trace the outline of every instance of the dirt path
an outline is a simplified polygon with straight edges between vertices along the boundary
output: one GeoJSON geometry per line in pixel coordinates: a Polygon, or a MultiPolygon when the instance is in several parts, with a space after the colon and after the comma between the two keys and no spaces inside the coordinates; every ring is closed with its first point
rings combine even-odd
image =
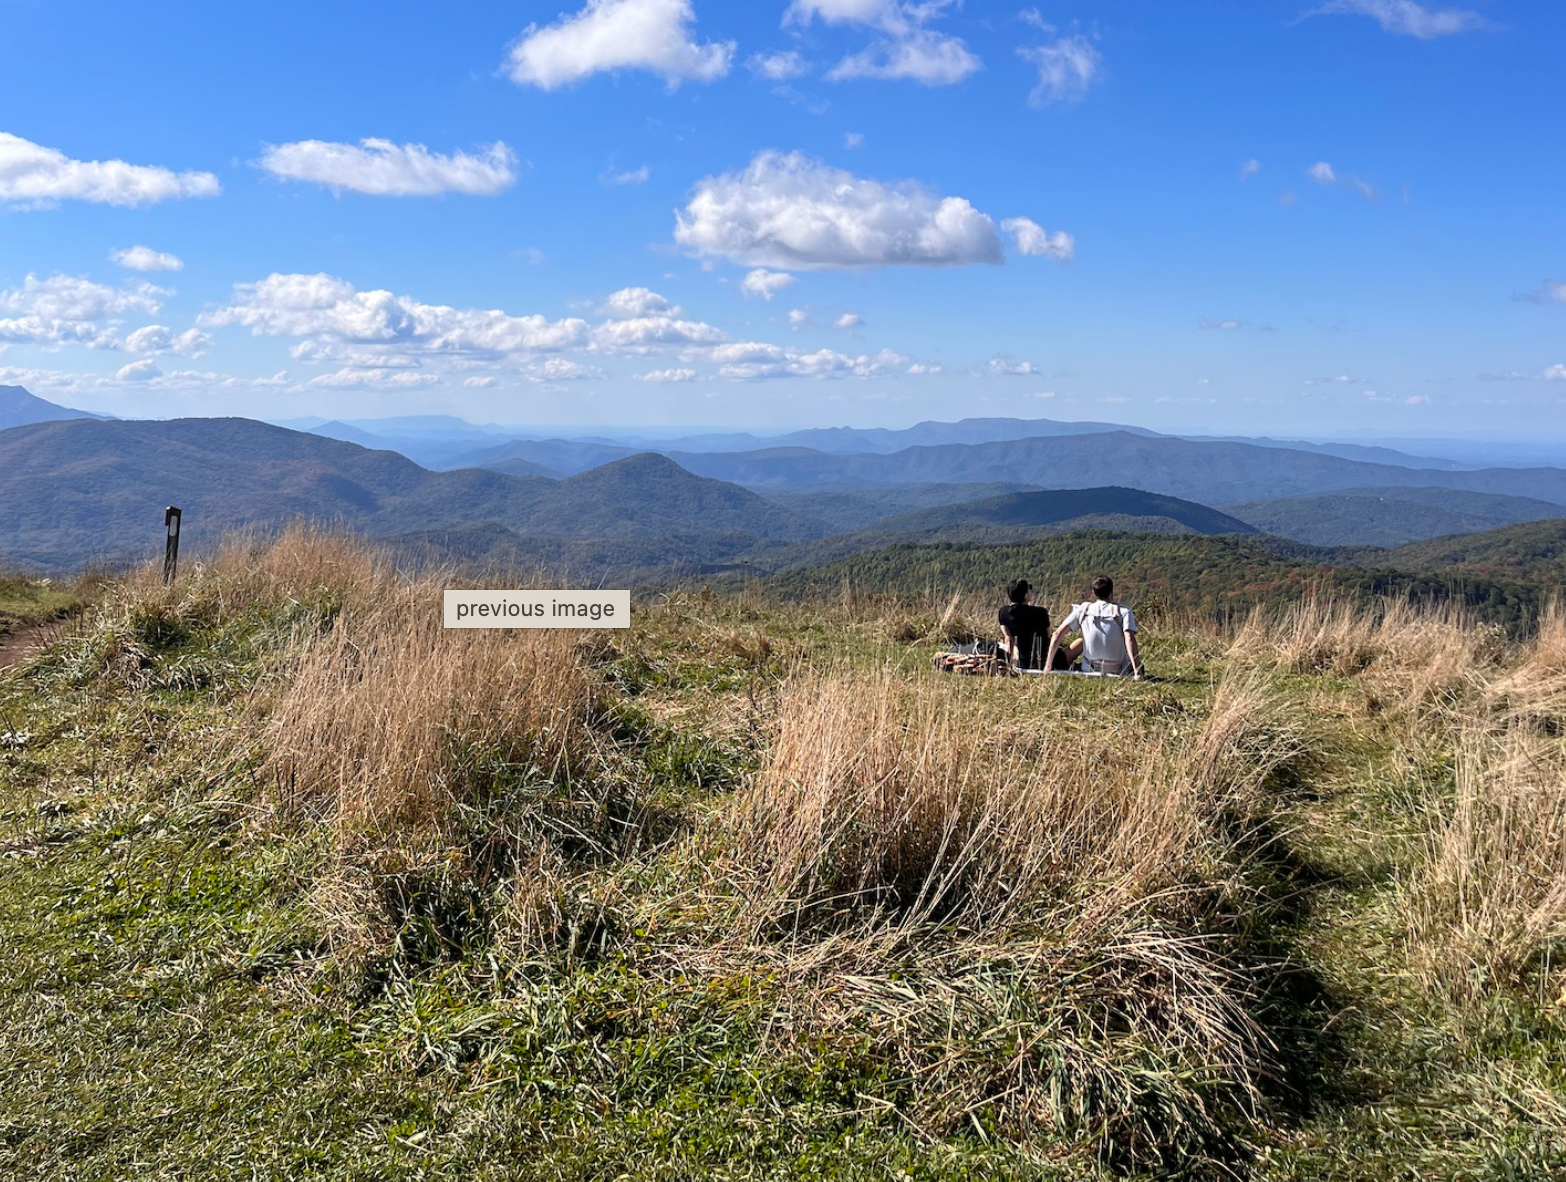
{"type": "Polygon", "coordinates": [[[0,672],[21,663],[43,648],[63,636],[67,621],[62,618],[56,620],[29,626],[0,636],[0,672]]]}

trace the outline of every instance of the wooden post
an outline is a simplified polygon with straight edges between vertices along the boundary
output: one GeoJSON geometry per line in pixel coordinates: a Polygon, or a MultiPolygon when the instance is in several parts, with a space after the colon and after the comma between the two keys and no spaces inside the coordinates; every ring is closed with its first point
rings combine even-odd
{"type": "Polygon", "coordinates": [[[169,585],[175,576],[177,565],[182,511],[178,506],[168,506],[165,512],[165,524],[167,533],[163,575],[165,585],[169,585]]]}

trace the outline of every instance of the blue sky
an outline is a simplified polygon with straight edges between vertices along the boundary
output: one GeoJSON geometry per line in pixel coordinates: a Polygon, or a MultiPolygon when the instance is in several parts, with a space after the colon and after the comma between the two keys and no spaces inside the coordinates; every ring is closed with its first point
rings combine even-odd
{"type": "Polygon", "coordinates": [[[889,425],[981,415],[1113,420],[1194,433],[1566,435],[1566,170],[1558,131],[1566,6],[1534,0],[1165,3],[1103,0],[1040,6],[900,0],[557,0],[430,9],[426,4],[232,6],[0,0],[0,42],[10,48],[0,136],[0,379],[61,402],[120,415],[371,416],[438,412],[519,425],[889,425]]]}

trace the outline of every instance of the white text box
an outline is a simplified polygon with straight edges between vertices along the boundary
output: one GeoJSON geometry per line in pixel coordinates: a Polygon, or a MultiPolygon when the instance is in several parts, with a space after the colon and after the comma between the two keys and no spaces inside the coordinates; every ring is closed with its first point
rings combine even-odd
{"type": "Polygon", "coordinates": [[[624,628],[630,625],[630,590],[493,591],[489,590],[446,590],[444,594],[444,623],[446,628],[624,628]]]}

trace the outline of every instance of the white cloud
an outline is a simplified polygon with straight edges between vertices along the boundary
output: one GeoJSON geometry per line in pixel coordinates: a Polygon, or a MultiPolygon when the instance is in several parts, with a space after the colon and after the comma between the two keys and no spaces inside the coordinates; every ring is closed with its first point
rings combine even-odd
{"type": "Polygon", "coordinates": [[[1517,298],[1526,301],[1540,304],[1559,303],[1566,303],[1566,282],[1558,282],[1546,279],[1538,290],[1519,294],[1517,298]]]}
{"type": "Polygon", "coordinates": [[[1335,171],[1330,163],[1323,161],[1310,166],[1306,171],[1307,175],[1318,182],[1324,184],[1331,184],[1337,182],[1337,177],[1335,171]]]}
{"type": "Polygon", "coordinates": [[[699,254],[721,256],[745,265],[798,269],[899,265],[954,265],[1003,262],[1003,252],[993,221],[960,197],[938,197],[912,182],[890,185],[859,177],[803,155],[765,151],[757,154],[744,172],[704,178],[686,208],[677,214],[676,241],[699,254]]]}
{"type": "Polygon", "coordinates": [[[617,172],[609,171],[601,175],[601,179],[608,184],[618,186],[639,186],[645,183],[650,177],[650,166],[644,165],[636,169],[617,172]]]}
{"type": "Polygon", "coordinates": [[[173,254],[155,251],[141,244],[128,249],[112,251],[110,259],[125,268],[142,272],[171,271],[180,271],[184,265],[182,260],[173,254]]]}
{"type": "Polygon", "coordinates": [[[839,330],[848,331],[854,331],[864,327],[863,317],[857,312],[849,311],[843,313],[834,320],[833,327],[839,330]]]}
{"type": "Polygon", "coordinates": [[[994,375],[1017,376],[1026,376],[1037,375],[1041,371],[1031,361],[1018,362],[1008,358],[994,358],[989,361],[987,366],[988,372],[994,375]]]}
{"type": "Polygon", "coordinates": [[[741,283],[741,290],[746,297],[758,297],[769,301],[779,292],[794,282],[796,277],[785,272],[768,271],[764,268],[756,268],[746,274],[741,283]]]}
{"type": "Polygon", "coordinates": [[[1549,367],[1542,372],[1539,376],[1545,380],[1553,380],[1566,381],[1566,364],[1557,364],[1549,367]]]}
{"type": "Polygon", "coordinates": [[[114,376],[115,381],[130,382],[136,382],[147,381],[163,375],[152,360],[148,358],[129,363],[118,370],[114,376]]]}
{"type": "Polygon", "coordinates": [[[790,50],[763,54],[755,54],[746,63],[754,73],[771,81],[784,82],[801,76],[809,72],[809,66],[799,52],[790,50]]]}
{"type": "Polygon", "coordinates": [[[628,287],[612,293],[599,308],[599,314],[611,319],[631,319],[658,316],[679,316],[681,309],[665,297],[645,287],[628,287]]]}
{"type": "Polygon", "coordinates": [[[528,368],[526,375],[529,380],[542,382],[576,380],[603,377],[602,372],[595,368],[585,366],[561,357],[551,357],[528,368]]]}
{"type": "Polygon", "coordinates": [[[599,353],[638,355],[650,352],[657,348],[698,346],[717,343],[725,339],[726,334],[711,325],[667,315],[658,315],[615,320],[599,326],[592,331],[591,348],[599,353]]]}
{"type": "Polygon", "coordinates": [[[927,0],[923,3],[911,3],[904,0],[793,0],[785,14],[785,23],[807,24],[817,17],[825,23],[862,25],[874,29],[879,35],[869,48],[841,60],[826,76],[831,81],[860,78],[913,80],[929,86],[955,84],[983,67],[961,39],[928,29],[927,23],[951,6],[951,0],[927,0]]]}
{"type": "Polygon", "coordinates": [[[343,389],[355,388],[376,389],[416,389],[438,384],[441,379],[437,374],[408,370],[365,369],[344,368],[333,373],[321,375],[311,379],[307,385],[313,387],[343,389]]]}
{"type": "Polygon", "coordinates": [[[862,133],[856,132],[845,133],[844,142],[845,148],[852,150],[863,146],[865,137],[862,133]]]}
{"type": "Polygon", "coordinates": [[[0,201],[31,207],[49,207],[65,199],[132,207],[180,198],[217,196],[221,190],[218,180],[212,173],[191,171],[178,173],[163,167],[132,165],[120,160],[100,161],[80,161],[69,158],[60,150],[45,147],[9,133],[0,132],[0,201]]]}
{"type": "Polygon", "coordinates": [[[1247,180],[1261,171],[1263,167],[1259,161],[1253,158],[1248,160],[1240,167],[1239,174],[1240,180],[1247,180]]]}
{"type": "Polygon", "coordinates": [[[718,376],[725,379],[747,381],[787,377],[839,378],[854,377],[864,378],[885,376],[903,366],[907,359],[891,350],[883,349],[877,353],[852,356],[828,349],[806,352],[758,342],[742,342],[710,350],[708,359],[720,365],[718,376]]]}
{"type": "Polygon", "coordinates": [[[517,156],[505,143],[497,142],[472,155],[460,151],[447,155],[434,154],[421,144],[398,145],[386,139],[368,138],[354,144],[309,140],[267,147],[259,166],[282,179],[308,182],[378,196],[427,196],[450,192],[486,196],[499,194],[516,181],[517,156]]]}
{"type": "Polygon", "coordinates": [[[56,346],[73,342],[93,348],[119,348],[115,333],[124,315],[131,313],[156,313],[167,291],[145,283],[132,288],[113,288],[78,277],[55,275],[42,280],[28,273],[20,287],[0,291],[0,342],[56,346]]]}
{"type": "Polygon", "coordinates": [[[1405,399],[1405,404],[1410,406],[1427,405],[1430,401],[1429,397],[1424,395],[1411,395],[1405,399]]]}
{"type": "Polygon", "coordinates": [[[697,374],[695,370],[687,368],[669,368],[650,371],[636,376],[637,380],[650,383],[661,384],[668,384],[689,383],[697,380],[697,374]]]}
{"type": "Polygon", "coordinates": [[[943,372],[943,367],[937,364],[919,363],[914,363],[908,367],[906,372],[911,375],[919,375],[938,374],[943,372]]]}
{"type": "Polygon", "coordinates": [[[697,44],[690,34],[695,15],[690,0],[589,0],[584,10],[542,29],[531,24],[508,54],[507,73],[513,82],[549,90],[573,83],[599,72],[626,69],[646,70],[663,78],[671,89],[683,81],[708,82],[728,74],[735,47],[733,42],[697,44]]]}
{"type": "Polygon", "coordinates": [[[1061,231],[1050,234],[1029,218],[1010,218],[1000,223],[1002,229],[1013,235],[1019,252],[1024,255],[1048,257],[1058,262],[1068,261],[1074,256],[1075,241],[1072,235],[1061,231]]]}
{"type": "Polygon", "coordinates": [[[489,389],[495,387],[497,379],[491,376],[474,376],[463,379],[463,388],[474,389],[489,389]]]}
{"type": "Polygon", "coordinates": [[[765,342],[746,341],[723,344],[706,351],[706,359],[716,364],[731,363],[782,362],[790,355],[783,347],[765,342]]]}
{"type": "Polygon", "coordinates": [[[1487,23],[1478,13],[1463,9],[1432,9],[1410,0],[1330,0],[1305,15],[1344,14],[1361,15],[1373,18],[1389,33],[1427,39],[1486,27],[1487,23]]]}
{"type": "Polygon", "coordinates": [[[921,29],[881,42],[864,51],[845,58],[834,66],[825,77],[831,81],[863,78],[885,80],[909,79],[928,86],[953,85],[982,68],[979,59],[969,51],[961,39],[921,29]]]}
{"type": "Polygon", "coordinates": [[[200,317],[202,327],[244,326],[257,335],[306,337],[328,345],[340,343],[428,354],[493,356],[557,351],[586,343],[589,333],[588,323],[576,317],[552,322],[539,315],[514,316],[498,310],[463,309],[426,304],[382,290],[360,292],[347,282],[326,274],[274,274],[259,282],[235,285],[234,303],[200,317]]]}
{"type": "Polygon", "coordinates": [[[1028,97],[1030,105],[1041,106],[1059,102],[1076,102],[1081,100],[1093,84],[1103,77],[1102,55],[1087,39],[1079,35],[1073,35],[1044,46],[1018,48],[1018,54],[1038,68],[1038,82],[1028,97]]]}
{"type": "Polygon", "coordinates": [[[194,327],[176,335],[165,325],[149,325],[131,333],[125,338],[124,347],[131,352],[150,355],[171,353],[198,357],[209,341],[209,336],[194,327]]]}
{"type": "Polygon", "coordinates": [[[1018,19],[1024,23],[1039,29],[1047,34],[1055,32],[1055,28],[1052,24],[1048,23],[1037,8],[1028,8],[1019,12],[1018,19]]]}
{"type": "Polygon", "coordinates": [[[807,327],[811,327],[815,324],[807,310],[798,308],[789,310],[787,316],[790,327],[797,331],[807,327]]]}
{"type": "Polygon", "coordinates": [[[1226,331],[1235,331],[1242,327],[1239,321],[1233,319],[1213,320],[1203,316],[1198,324],[1201,329],[1226,331]]]}

